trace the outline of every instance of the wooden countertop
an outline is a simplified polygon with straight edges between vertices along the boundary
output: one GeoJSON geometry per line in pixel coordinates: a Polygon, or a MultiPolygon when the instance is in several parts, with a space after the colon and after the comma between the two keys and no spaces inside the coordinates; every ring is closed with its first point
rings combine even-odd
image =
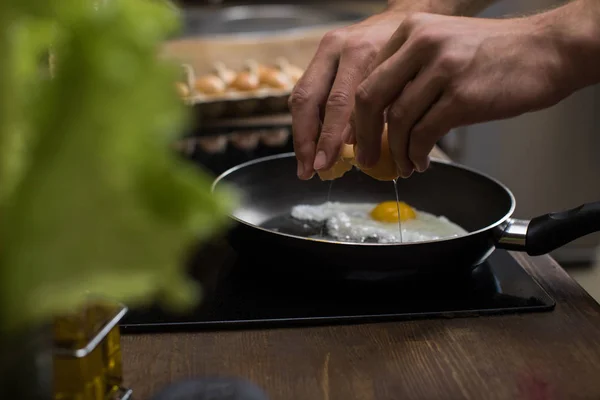
{"type": "MultiPolygon", "coordinates": [[[[514,254],[528,272],[537,279],[557,303],[554,312],[528,314],[321,327],[193,333],[128,335],[122,337],[126,385],[134,390],[135,399],[146,399],[170,382],[188,378],[222,375],[246,378],[262,387],[273,400],[470,399],[551,400],[576,399],[600,399],[600,306],[548,256],[532,258],[521,254],[514,254]]],[[[444,157],[436,151],[435,156],[444,157]]]]}

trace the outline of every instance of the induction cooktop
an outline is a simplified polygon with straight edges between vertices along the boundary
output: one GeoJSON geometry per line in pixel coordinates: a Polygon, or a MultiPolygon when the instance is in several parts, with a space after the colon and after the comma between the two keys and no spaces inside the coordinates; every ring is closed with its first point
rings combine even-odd
{"type": "Polygon", "coordinates": [[[507,251],[496,250],[487,260],[472,271],[459,276],[420,276],[392,279],[375,275],[369,276],[368,270],[362,275],[330,278],[299,273],[293,259],[282,258],[276,265],[266,263],[262,260],[249,258],[237,253],[225,243],[204,247],[190,258],[189,274],[202,284],[203,300],[198,306],[186,312],[177,314],[155,306],[130,310],[121,323],[122,332],[161,332],[175,330],[216,330],[221,329],[283,327],[297,325],[313,325],[404,320],[423,318],[449,318],[482,316],[507,313],[548,312],[554,308],[555,302],[507,251]]]}

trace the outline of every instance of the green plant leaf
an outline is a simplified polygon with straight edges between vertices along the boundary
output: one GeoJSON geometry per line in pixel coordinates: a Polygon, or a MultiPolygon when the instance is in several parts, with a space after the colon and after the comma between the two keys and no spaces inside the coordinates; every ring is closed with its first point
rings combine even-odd
{"type": "MultiPolygon", "coordinates": [[[[182,269],[188,248],[227,227],[227,214],[236,203],[236,194],[229,190],[210,194],[211,175],[185,163],[171,153],[169,144],[186,123],[186,110],[177,97],[173,86],[178,70],[157,56],[159,42],[178,26],[174,13],[161,2],[142,0],[112,0],[97,11],[75,5],[80,0],[60,0],[64,8],[52,10],[58,15],[52,25],[56,33],[57,70],[54,79],[31,78],[37,75],[28,70],[42,48],[33,44],[24,49],[13,46],[10,59],[1,61],[0,81],[17,90],[23,90],[33,81],[37,92],[11,105],[6,92],[0,92],[0,116],[12,112],[11,125],[0,121],[0,143],[22,140],[19,160],[1,164],[0,183],[11,182],[13,188],[0,199],[0,296],[4,326],[11,328],[29,324],[54,314],[71,310],[83,303],[90,293],[132,303],[149,301],[161,293],[178,306],[191,305],[199,293],[185,278],[182,269]]],[[[13,2],[11,26],[32,19],[27,7],[17,8],[13,2]]],[[[10,27],[0,27],[0,42],[11,43],[10,27]]],[[[30,5],[39,1],[21,0],[30,5]]]]}

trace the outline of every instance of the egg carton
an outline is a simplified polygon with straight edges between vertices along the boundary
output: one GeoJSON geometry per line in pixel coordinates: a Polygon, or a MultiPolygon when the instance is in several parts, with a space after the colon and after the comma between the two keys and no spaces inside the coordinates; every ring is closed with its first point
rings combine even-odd
{"type": "Polygon", "coordinates": [[[173,147],[177,150],[188,156],[194,153],[198,147],[206,154],[222,154],[226,152],[228,147],[232,146],[237,149],[243,151],[254,151],[261,147],[274,149],[283,147],[287,144],[291,135],[289,129],[285,128],[276,128],[274,129],[263,129],[252,131],[233,131],[227,134],[213,135],[191,138],[180,140],[173,143],[173,147]]]}
{"type": "Polygon", "coordinates": [[[199,76],[190,64],[182,64],[183,74],[182,81],[176,83],[180,95],[187,105],[194,107],[201,118],[206,119],[217,119],[227,117],[245,117],[268,114],[288,112],[288,100],[294,86],[300,78],[304,71],[298,67],[289,63],[287,59],[280,57],[271,65],[261,64],[254,60],[248,60],[244,63],[245,67],[240,71],[234,71],[221,62],[214,63],[210,73],[199,76]]]}

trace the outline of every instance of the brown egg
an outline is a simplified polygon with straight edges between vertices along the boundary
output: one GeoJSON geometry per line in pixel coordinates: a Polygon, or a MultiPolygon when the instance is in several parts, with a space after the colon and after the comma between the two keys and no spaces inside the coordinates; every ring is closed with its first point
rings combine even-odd
{"type": "Polygon", "coordinates": [[[289,77],[282,71],[278,69],[264,66],[260,66],[258,70],[259,74],[260,83],[264,86],[277,89],[285,89],[290,87],[292,83],[289,77]]]}
{"type": "Polygon", "coordinates": [[[273,130],[266,131],[261,133],[261,140],[266,146],[271,147],[278,147],[282,146],[286,144],[289,138],[290,133],[289,133],[288,129],[284,128],[283,129],[273,130]]]}
{"type": "Polygon", "coordinates": [[[185,83],[190,91],[190,95],[192,89],[195,85],[196,79],[196,77],[194,69],[191,65],[187,64],[182,64],[181,67],[182,68],[181,81],[185,83]]]}
{"type": "Polygon", "coordinates": [[[256,61],[251,60],[246,63],[248,69],[250,69],[254,70],[258,73],[259,77],[259,79],[263,79],[265,75],[274,70],[270,67],[266,65],[257,63],[256,61]]]}
{"type": "Polygon", "coordinates": [[[380,157],[376,164],[370,168],[362,168],[355,159],[356,145],[353,146],[345,144],[342,148],[339,159],[329,170],[323,171],[319,171],[318,173],[322,180],[327,180],[338,179],[351,169],[352,166],[356,166],[364,173],[375,179],[382,181],[391,181],[399,177],[399,173],[389,148],[387,133],[387,125],[382,135],[381,146],[381,152],[380,157]]]}
{"type": "Polygon", "coordinates": [[[332,180],[337,179],[341,177],[347,172],[351,170],[354,164],[354,150],[352,145],[348,145],[344,144],[342,148],[339,158],[335,163],[330,169],[326,170],[317,171],[318,176],[322,180],[332,180]]]}
{"type": "Polygon", "coordinates": [[[202,150],[206,153],[211,154],[222,153],[226,150],[227,146],[228,140],[227,136],[224,135],[212,136],[201,137],[196,140],[202,150]]]}
{"type": "Polygon", "coordinates": [[[263,79],[264,75],[268,73],[274,69],[266,65],[258,63],[256,60],[250,59],[245,62],[245,69],[246,71],[250,71],[258,75],[259,79],[263,79]]]}
{"type": "Polygon", "coordinates": [[[190,89],[189,88],[185,83],[181,82],[176,82],[175,84],[177,92],[180,97],[185,98],[189,97],[190,93],[190,89]]]}
{"type": "Polygon", "coordinates": [[[284,58],[279,58],[276,62],[280,70],[284,72],[289,78],[292,83],[295,84],[299,81],[303,74],[304,70],[294,65],[290,64],[288,60],[284,58]]]}
{"type": "Polygon", "coordinates": [[[344,160],[338,160],[331,168],[327,170],[317,171],[319,178],[324,181],[337,179],[343,176],[347,172],[351,170],[353,166],[352,164],[344,160]]]}
{"type": "Polygon", "coordinates": [[[288,70],[288,76],[289,76],[291,81],[295,84],[300,80],[304,73],[304,71],[303,70],[298,68],[299,69],[292,70],[288,70]]]}
{"type": "MultiPolygon", "coordinates": [[[[363,168],[355,162],[355,165],[361,169],[361,171],[375,179],[382,181],[391,181],[400,177],[400,175],[389,147],[387,124],[382,135],[380,157],[376,164],[370,168],[363,168]]],[[[354,145],[354,151],[356,151],[356,145],[354,145]]]]}
{"type": "Polygon", "coordinates": [[[214,62],[213,68],[215,72],[224,83],[228,86],[234,81],[236,77],[236,72],[231,69],[227,68],[224,63],[220,62],[216,62],[215,64],[214,62]]]}
{"type": "Polygon", "coordinates": [[[195,81],[195,88],[197,92],[206,95],[216,95],[224,93],[226,89],[226,85],[220,78],[215,75],[206,75],[199,78],[195,81]]]}
{"type": "Polygon", "coordinates": [[[244,92],[253,91],[259,88],[260,84],[260,80],[258,74],[252,71],[244,71],[239,73],[230,85],[231,88],[235,90],[244,92]]]}
{"type": "Polygon", "coordinates": [[[241,150],[248,151],[256,149],[258,145],[260,140],[261,134],[257,132],[243,132],[241,133],[235,133],[231,135],[231,141],[233,145],[237,148],[241,150]]]}

